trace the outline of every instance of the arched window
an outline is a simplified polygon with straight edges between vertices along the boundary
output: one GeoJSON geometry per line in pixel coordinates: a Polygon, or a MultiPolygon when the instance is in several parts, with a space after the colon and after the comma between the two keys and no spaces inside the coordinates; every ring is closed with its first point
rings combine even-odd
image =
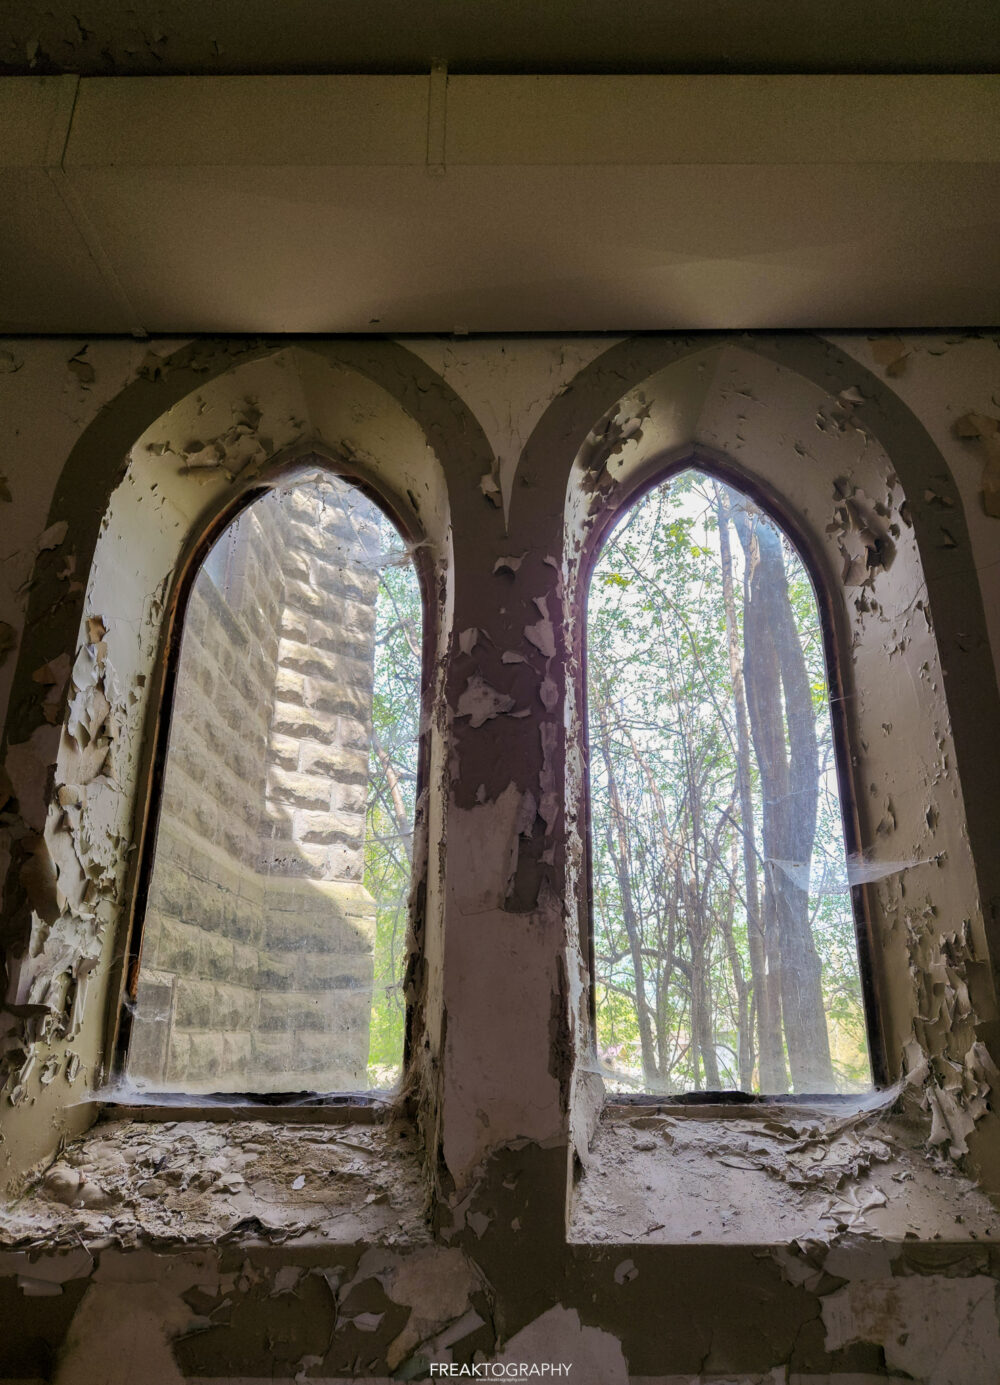
{"type": "Polygon", "coordinates": [[[392,1087],[401,1070],[405,1014],[403,998],[419,728],[422,603],[413,560],[396,526],[357,486],[326,472],[282,483],[249,503],[215,540],[190,583],[172,643],[165,696],[170,723],[161,731],[154,826],[139,880],[140,934],[136,934],[123,1025],[126,1077],[139,1088],[185,1092],[328,1092],[392,1087]]]}
{"type": "Polygon", "coordinates": [[[607,538],[591,577],[587,622],[588,706],[590,761],[594,1004],[598,1055],[610,1086],[622,1091],[739,1090],[766,1094],[856,1092],[872,1086],[855,907],[838,779],[838,753],[826,665],[827,636],[809,573],[787,535],[749,496],[700,471],[687,470],[645,492],[607,538]]]}

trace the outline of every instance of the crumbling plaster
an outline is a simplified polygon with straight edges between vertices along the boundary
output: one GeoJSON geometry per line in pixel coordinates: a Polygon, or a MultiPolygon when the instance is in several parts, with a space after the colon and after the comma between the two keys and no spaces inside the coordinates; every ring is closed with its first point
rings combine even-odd
{"type": "MultiPolygon", "coordinates": [[[[997,1338],[995,1220],[975,1181],[997,1188],[998,1138],[988,1099],[996,1074],[997,866],[986,846],[997,831],[994,668],[997,520],[980,512],[969,441],[953,437],[955,418],[986,411],[995,343],[963,338],[920,364],[934,388],[903,391],[867,338],[690,338],[154,343],[7,343],[17,367],[0,376],[18,432],[4,451],[20,570],[46,544],[7,599],[17,650],[3,762],[14,792],[4,811],[13,854],[3,916],[11,979],[21,982],[9,1013],[3,1156],[15,1203],[4,1219],[10,1303],[43,1302],[5,1369],[70,1382],[94,1380],[93,1354],[123,1291],[148,1331],[128,1335],[152,1379],[379,1375],[434,1359],[576,1353],[574,1379],[876,1380],[915,1364],[898,1339],[925,1316],[946,1314],[960,1362],[917,1362],[933,1385],[984,1385],[997,1338]],[[869,885],[886,1062],[904,1088],[857,1122],[861,1154],[822,1185],[829,1220],[802,1199],[782,1154],[736,1151],[814,1233],[737,1241],[722,1229],[696,1246],[671,1230],[670,1140],[642,1133],[660,1168],[608,1240],[567,1234],[574,1170],[583,1167],[574,1210],[602,1204],[606,1135],[596,1131],[601,1086],[588,1055],[580,599],[588,563],[612,513],[656,473],[691,460],[753,483],[800,535],[830,595],[842,664],[863,873],[869,885]],[[168,1167],[186,1126],[97,1127],[53,1166],[58,1145],[94,1120],[93,1087],[106,1073],[171,609],[198,539],[256,485],[316,459],[376,487],[423,556],[429,607],[423,788],[419,810],[410,1071],[399,1116],[421,1145],[403,1198],[408,1231],[370,1221],[365,1175],[326,1170],[351,1227],[327,1227],[314,1211],[244,1226],[231,1209],[257,1145],[289,1150],[282,1126],[227,1125],[196,1220],[190,1174],[144,1192],[126,1152],[168,1167]],[[907,1242],[908,1160],[919,1162],[923,1216],[907,1242]],[[51,398],[72,397],[68,417],[50,421],[51,398]]],[[[806,1145],[823,1165],[838,1138],[820,1111],[806,1145]]],[[[314,1144],[329,1144],[331,1126],[312,1125],[314,1144]]]]}

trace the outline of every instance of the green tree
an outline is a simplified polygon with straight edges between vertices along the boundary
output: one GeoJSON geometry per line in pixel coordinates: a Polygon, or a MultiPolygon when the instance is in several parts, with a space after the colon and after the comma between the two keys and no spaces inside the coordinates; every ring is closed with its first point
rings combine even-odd
{"type": "Polygon", "coordinates": [[[744,495],[691,470],[646,494],[612,534],[595,569],[589,598],[588,647],[597,1022],[598,1051],[622,1081],[656,1091],[726,1087],[778,1091],[822,1090],[866,1086],[869,1078],[849,898],[837,884],[844,879],[844,851],[818,612],[808,575],[787,539],[744,495]],[[836,1031],[837,1071],[831,1058],[830,1030],[836,1031]]]}

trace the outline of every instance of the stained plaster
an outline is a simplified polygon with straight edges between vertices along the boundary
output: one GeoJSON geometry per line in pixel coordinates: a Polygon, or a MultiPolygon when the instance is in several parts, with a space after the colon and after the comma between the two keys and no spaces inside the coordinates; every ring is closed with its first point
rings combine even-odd
{"type": "MultiPolygon", "coordinates": [[[[482,428],[458,392],[390,342],[290,354],[280,344],[206,344],[142,375],[93,425],[56,486],[57,459],[31,455],[56,496],[38,532],[65,523],[82,572],[90,572],[85,601],[70,583],[58,609],[34,589],[5,760],[19,777],[13,832],[41,913],[32,924],[39,1013],[13,1014],[6,1145],[16,1188],[40,1159],[70,1207],[35,1191],[17,1207],[41,1260],[6,1262],[14,1300],[77,1296],[76,1317],[53,1311],[40,1333],[51,1356],[65,1335],[60,1380],[86,1380],[125,1282],[140,1334],[120,1329],[152,1378],[371,1374],[565,1341],[595,1378],[883,1379],[913,1358],[889,1348],[931,1304],[943,1275],[971,1372],[995,1350],[996,1317],[981,1282],[996,1273],[992,1213],[971,1181],[991,1168],[994,921],[981,911],[977,883],[990,881],[978,842],[991,829],[987,766],[968,756],[970,703],[954,668],[979,678],[989,651],[979,600],[967,604],[972,640],[958,645],[933,624],[953,607],[968,538],[961,511],[918,498],[922,466],[946,496],[947,468],[891,390],[839,348],[808,338],[645,338],[597,354],[531,341],[516,369],[518,417],[490,378],[491,343],[450,343],[441,370],[461,381],[488,423],[482,428]],[[93,1117],[87,1102],[65,1109],[65,1052],[81,1054],[82,1095],[104,1061],[136,810],[140,811],[164,613],[196,534],[251,481],[301,462],[311,447],[378,483],[434,544],[436,642],[424,671],[433,690],[420,814],[427,827],[418,894],[419,961],[410,973],[416,1016],[407,1111],[415,1113],[432,1235],[415,1214],[414,1186],[399,1175],[358,1197],[357,1178],[330,1168],[322,1205],[299,1201],[312,1175],[268,1207],[241,1187],[248,1137],[228,1135],[196,1174],[212,1183],[143,1192],[124,1151],[181,1148],[184,1128],[101,1127],[55,1160],[57,1142],[93,1117]],[[580,796],[585,765],[579,687],[579,591],[601,525],[664,462],[695,457],[783,496],[834,594],[858,785],[859,869],[870,881],[889,1070],[907,1078],[897,1116],[875,1130],[823,1118],[810,1134],[798,1113],[776,1131],[741,1116],[718,1134],[672,1113],[615,1169],[613,1121],[597,1124],[601,1074],[589,1059],[580,796]],[[776,1189],[777,1239],[721,1225],[727,1200],[776,1189]],[[637,1214],[666,1201],[682,1161],[714,1195],[706,1215],[691,1187],[654,1232],[637,1214]],[[651,1181],[619,1225],[593,1185],[651,1181]],[[403,1184],[410,1188],[405,1246],[379,1231],[403,1184]],[[888,658],[907,672],[890,682],[891,715],[867,693],[888,658]],[[223,1227],[218,1257],[186,1246],[188,1231],[223,1227]],[[75,1228],[97,1268],[67,1249],[61,1268],[45,1267],[75,1228]],[[324,1209],[341,1206],[352,1240],[349,1252],[324,1209]],[[567,1242],[572,1165],[585,1166],[567,1242]],[[877,1311],[854,1284],[877,1278],[877,1311]],[[261,1226],[240,1227],[249,1197],[261,1226]],[[789,1168],[820,1171],[803,1189],[789,1168]]],[[[281,1134],[274,1167],[306,1137],[281,1134]]]]}

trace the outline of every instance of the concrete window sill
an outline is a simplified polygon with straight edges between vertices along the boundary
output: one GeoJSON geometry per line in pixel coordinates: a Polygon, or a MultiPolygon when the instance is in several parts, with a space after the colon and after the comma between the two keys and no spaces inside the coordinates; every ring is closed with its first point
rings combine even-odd
{"type": "Polygon", "coordinates": [[[709,1244],[773,1246],[857,1234],[889,1241],[1000,1242],[1000,1215],[983,1192],[942,1155],[928,1154],[925,1131],[902,1115],[854,1108],[770,1104],[758,1106],[607,1106],[601,1118],[586,1167],[574,1190],[568,1232],[570,1243],[709,1244]]]}
{"type": "Polygon", "coordinates": [[[313,1109],[304,1121],[286,1121],[282,1111],[268,1120],[103,1120],[67,1148],[25,1192],[0,1212],[0,1244],[8,1248],[86,1245],[90,1251],[110,1245],[256,1243],[365,1243],[405,1247],[427,1242],[421,1169],[412,1128],[399,1121],[349,1124],[323,1121],[313,1109]]]}

